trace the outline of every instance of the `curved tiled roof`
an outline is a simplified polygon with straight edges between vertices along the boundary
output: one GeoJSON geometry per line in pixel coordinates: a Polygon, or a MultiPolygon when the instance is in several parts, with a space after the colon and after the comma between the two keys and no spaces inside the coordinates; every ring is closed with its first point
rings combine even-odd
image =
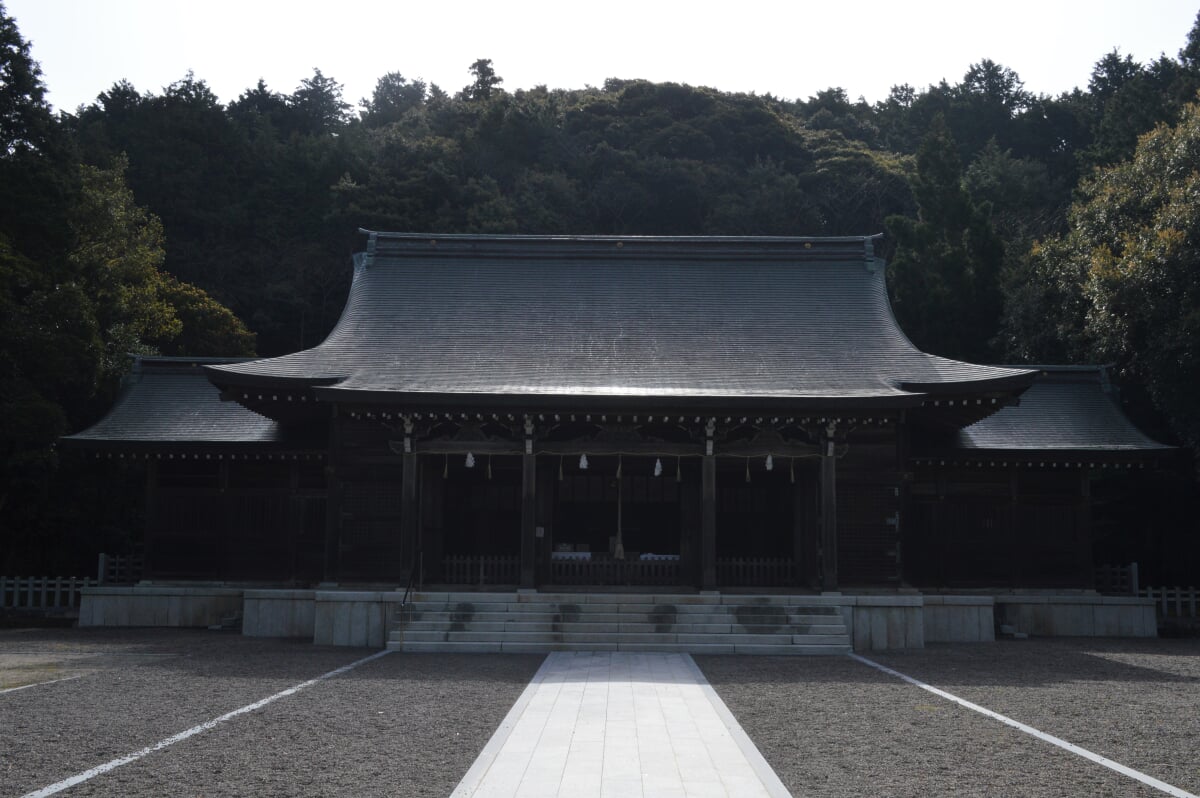
{"type": "Polygon", "coordinates": [[[341,320],[322,345],[283,357],[209,367],[212,382],[225,386],[294,383],[315,387],[324,399],[398,394],[693,399],[769,398],[907,404],[925,394],[1021,390],[1033,377],[1029,370],[972,365],[923,353],[912,345],[897,326],[887,300],[882,261],[873,258],[870,238],[566,238],[519,236],[441,236],[372,233],[367,253],[357,256],[351,293],[341,320]]]}
{"type": "Polygon", "coordinates": [[[1165,453],[1175,449],[1151,439],[1134,426],[1121,410],[1102,366],[1043,366],[1041,374],[1021,397],[1019,405],[1004,407],[994,414],[957,432],[953,448],[958,450],[1007,451],[1025,451],[1165,453]]]}
{"type": "Polygon", "coordinates": [[[196,358],[139,357],[116,402],[107,415],[88,429],[62,439],[66,444],[88,447],[122,447],[187,445],[194,446],[236,444],[277,448],[293,446],[300,443],[277,422],[253,412],[235,402],[223,401],[203,370],[205,366],[240,362],[232,359],[196,358]]]}

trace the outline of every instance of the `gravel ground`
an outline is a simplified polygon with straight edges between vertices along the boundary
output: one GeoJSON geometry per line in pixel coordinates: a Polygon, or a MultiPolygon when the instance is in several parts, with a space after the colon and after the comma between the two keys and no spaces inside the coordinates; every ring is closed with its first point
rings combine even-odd
{"type": "MultiPolygon", "coordinates": [[[[701,668],[790,791],[797,796],[929,796],[1159,796],[1163,793],[848,658],[786,658],[696,657],[701,668]]],[[[1196,641],[1043,640],[932,647],[919,652],[870,656],[879,663],[1190,791],[1200,792],[1200,644],[1196,641]]]]}
{"type": "MultiPolygon", "coordinates": [[[[66,794],[108,796],[280,796],[357,795],[448,796],[540,665],[543,657],[391,654],[74,787],[66,794]]],[[[703,671],[794,796],[1161,796],[1158,791],[847,658],[696,657],[703,671]]],[[[0,630],[0,689],[51,679],[68,679],[0,694],[0,796],[20,795],[126,754],[373,653],[369,650],[313,646],[309,642],[255,639],[204,630],[0,630]]],[[[931,647],[919,652],[870,655],[873,660],[1185,789],[1200,794],[1200,640],[1081,640],[1077,638],[931,647]]]]}
{"type": "MultiPolygon", "coordinates": [[[[277,796],[358,795],[448,796],[540,665],[542,656],[489,656],[391,654],[72,788],[69,795],[138,796],[277,796]]],[[[320,647],[301,641],[264,640],[211,632],[73,630],[56,632],[0,632],[0,673],[7,673],[20,659],[61,660],[60,672],[82,677],[0,695],[0,795],[19,795],[91,768],[373,653],[363,649],[320,647]]]]}
{"type": "Polygon", "coordinates": [[[1200,794],[1200,639],[1155,640],[1116,639],[1076,641],[1060,640],[1008,641],[989,646],[945,646],[922,654],[870,657],[876,661],[1078,745],[1192,793],[1200,794]]]}

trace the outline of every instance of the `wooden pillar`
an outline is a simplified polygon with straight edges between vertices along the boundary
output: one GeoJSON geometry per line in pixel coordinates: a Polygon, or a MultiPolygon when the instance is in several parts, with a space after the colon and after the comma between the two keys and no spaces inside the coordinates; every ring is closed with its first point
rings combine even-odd
{"type": "Polygon", "coordinates": [[[413,442],[414,425],[411,417],[404,417],[404,443],[402,456],[400,540],[398,563],[399,576],[407,582],[413,580],[418,561],[417,551],[419,543],[419,508],[418,487],[419,463],[413,442]]]}
{"type": "Polygon", "coordinates": [[[536,483],[536,515],[534,535],[537,541],[537,530],[539,526],[543,531],[539,550],[535,559],[535,584],[541,584],[552,581],[551,562],[550,554],[553,550],[554,526],[555,475],[548,463],[544,462],[537,470],[536,483]]]}
{"type": "Polygon", "coordinates": [[[836,464],[834,432],[836,426],[830,423],[822,440],[821,469],[820,473],[821,491],[821,589],[827,592],[836,591],[838,587],[837,556],[836,464]]]}
{"type": "MultiPolygon", "coordinates": [[[[808,559],[806,549],[806,534],[809,528],[808,519],[808,490],[806,490],[805,480],[801,478],[795,478],[795,482],[792,486],[793,504],[792,556],[796,577],[796,584],[803,584],[807,582],[808,559]]],[[[795,465],[793,461],[789,466],[793,475],[795,465]]]]}
{"type": "Polygon", "coordinates": [[[443,474],[447,466],[447,456],[443,455],[439,462],[437,458],[425,457],[420,483],[419,544],[417,551],[418,582],[422,585],[443,580],[444,542],[445,529],[444,510],[445,505],[446,479],[443,474]]]}
{"type": "Polygon", "coordinates": [[[717,588],[716,567],[716,463],[713,448],[713,439],[715,431],[715,419],[709,419],[706,428],[705,454],[702,460],[701,498],[702,506],[700,553],[700,590],[713,590],[717,588]]]}
{"type": "Polygon", "coordinates": [[[287,572],[288,579],[294,585],[298,583],[299,575],[300,542],[303,531],[303,522],[302,501],[299,496],[300,470],[298,461],[292,461],[290,465],[288,491],[285,506],[285,516],[284,531],[286,538],[289,561],[287,572]]]}
{"type": "Polygon", "coordinates": [[[326,470],[326,513],[323,582],[336,582],[338,573],[339,534],[341,525],[342,488],[339,470],[339,449],[341,420],[339,416],[338,406],[334,405],[331,412],[329,446],[326,470]]]}
{"type": "Polygon", "coordinates": [[[1080,475],[1080,493],[1077,517],[1078,517],[1075,539],[1080,585],[1086,588],[1094,588],[1095,574],[1093,564],[1092,507],[1089,470],[1083,466],[1080,475]]]}
{"type": "Polygon", "coordinates": [[[1029,536],[1029,531],[1021,528],[1020,523],[1020,502],[1019,481],[1017,468],[1014,464],[1009,467],[1008,478],[1009,485],[1008,522],[1006,532],[1006,539],[1010,544],[1010,548],[1007,553],[1011,560],[1010,584],[1015,587],[1024,587],[1023,561],[1027,546],[1026,540],[1029,536]]]}
{"type": "Polygon", "coordinates": [[[150,579],[155,575],[154,566],[154,546],[157,535],[158,493],[158,464],[156,460],[151,460],[147,462],[146,477],[146,502],[145,525],[143,544],[143,560],[142,579],[150,579]]]}
{"type": "Polygon", "coordinates": [[[235,531],[241,525],[234,519],[235,506],[228,492],[229,482],[228,461],[221,460],[218,465],[219,505],[222,530],[218,537],[220,548],[217,560],[217,570],[220,579],[229,579],[237,577],[237,561],[241,553],[238,547],[242,542],[240,535],[235,531]]]}
{"type": "Polygon", "coordinates": [[[536,534],[537,518],[536,485],[537,479],[536,456],[533,452],[533,424],[531,418],[525,417],[525,449],[522,460],[521,526],[520,535],[521,545],[520,588],[525,589],[532,589],[536,587],[536,555],[537,551],[536,534]]]}
{"type": "Polygon", "coordinates": [[[419,517],[418,482],[419,468],[418,455],[407,446],[410,438],[406,437],[406,450],[402,456],[401,519],[399,563],[401,577],[409,580],[411,571],[417,567],[418,559],[417,553],[419,538],[419,517]]]}

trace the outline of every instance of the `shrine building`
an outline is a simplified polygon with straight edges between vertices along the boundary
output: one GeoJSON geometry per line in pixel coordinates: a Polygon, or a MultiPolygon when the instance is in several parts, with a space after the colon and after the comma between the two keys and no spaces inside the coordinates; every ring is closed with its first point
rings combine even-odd
{"type": "MultiPolygon", "coordinates": [[[[148,468],[143,590],[242,591],[240,601],[274,591],[320,604],[320,592],[383,596],[399,593],[758,596],[764,601],[905,607],[908,619],[961,599],[976,619],[1014,596],[1067,596],[1071,608],[1108,606],[1093,590],[1091,485],[1100,474],[1153,467],[1173,450],[1142,435],[1122,413],[1102,367],[976,365],[921,352],[906,338],[892,314],[875,238],[587,237],[365,233],[345,311],[325,342],[301,352],[262,360],[140,357],[111,414],[63,443],[92,457],[143,460],[148,468]]],[[[1147,634],[1145,608],[1135,600],[1112,612],[1147,634]]]]}

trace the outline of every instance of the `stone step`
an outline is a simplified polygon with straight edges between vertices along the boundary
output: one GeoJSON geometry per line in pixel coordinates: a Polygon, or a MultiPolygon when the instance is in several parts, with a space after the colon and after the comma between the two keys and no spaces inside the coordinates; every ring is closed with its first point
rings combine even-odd
{"type": "MultiPolygon", "coordinates": [[[[467,612],[503,612],[516,614],[546,612],[568,612],[581,615],[623,613],[646,613],[667,611],[682,614],[724,612],[732,611],[733,605],[661,604],[642,602],[601,603],[542,602],[459,602],[444,604],[435,604],[423,602],[410,602],[410,608],[422,611],[467,612]]],[[[775,613],[785,609],[781,607],[775,613]]]]}
{"type": "Polygon", "coordinates": [[[409,653],[547,653],[553,651],[604,651],[685,652],[695,654],[734,654],[795,656],[816,655],[841,655],[851,652],[851,645],[737,645],[725,643],[699,644],[623,643],[618,645],[578,643],[567,644],[559,643],[550,644],[507,642],[443,642],[405,642],[402,647],[399,643],[389,642],[388,648],[392,650],[402,650],[409,653]]]}
{"type": "Polygon", "coordinates": [[[721,654],[840,654],[852,650],[837,600],[810,596],[700,596],[694,595],[453,593],[419,595],[405,613],[405,623],[391,630],[387,647],[411,652],[432,651],[494,652],[605,651],[679,651],[721,654]]]}
{"type": "Polygon", "coordinates": [[[781,601],[764,603],[751,596],[743,600],[728,596],[723,602],[648,601],[626,596],[618,601],[595,601],[591,595],[575,601],[568,599],[561,600],[515,601],[510,597],[488,595],[455,601],[427,600],[417,599],[409,602],[409,606],[425,611],[518,612],[558,611],[564,606],[577,613],[642,612],[658,612],[667,608],[679,614],[713,612],[760,612],[764,615],[785,612],[819,615],[834,615],[840,612],[839,605],[797,602],[797,598],[811,599],[813,597],[790,597],[791,603],[781,601]]]}
{"type": "Polygon", "coordinates": [[[743,633],[766,634],[845,634],[845,629],[843,624],[788,624],[782,627],[767,625],[725,623],[660,623],[645,621],[599,622],[560,622],[545,620],[532,621],[503,619],[491,621],[476,621],[453,623],[442,620],[422,620],[408,622],[404,628],[410,632],[462,631],[475,632],[531,632],[634,633],[663,632],[705,634],[743,633]]]}
{"type": "Polygon", "coordinates": [[[584,613],[563,612],[559,610],[537,612],[530,610],[516,612],[490,611],[473,612],[469,611],[424,610],[413,607],[408,614],[410,621],[457,623],[514,621],[539,622],[602,623],[639,622],[656,623],[705,623],[767,626],[841,623],[841,615],[797,613],[770,614],[729,612],[675,613],[661,611],[647,612],[606,612],[584,613]]]}
{"type": "Polygon", "coordinates": [[[715,634],[664,633],[650,632],[633,633],[561,632],[525,632],[435,631],[416,631],[408,630],[403,633],[403,641],[424,642],[448,641],[453,642],[583,643],[606,644],[639,643],[694,644],[719,643],[737,645],[783,645],[800,644],[832,645],[848,641],[847,635],[772,635],[739,633],[715,634]]]}
{"type": "Polygon", "coordinates": [[[430,604],[483,603],[514,603],[527,604],[550,603],[573,603],[583,605],[622,604],[665,604],[718,606],[732,604],[774,606],[815,606],[836,607],[841,605],[842,598],[831,596],[783,594],[777,595],[737,594],[705,594],[573,593],[459,592],[419,592],[412,594],[411,601],[430,604]]]}

